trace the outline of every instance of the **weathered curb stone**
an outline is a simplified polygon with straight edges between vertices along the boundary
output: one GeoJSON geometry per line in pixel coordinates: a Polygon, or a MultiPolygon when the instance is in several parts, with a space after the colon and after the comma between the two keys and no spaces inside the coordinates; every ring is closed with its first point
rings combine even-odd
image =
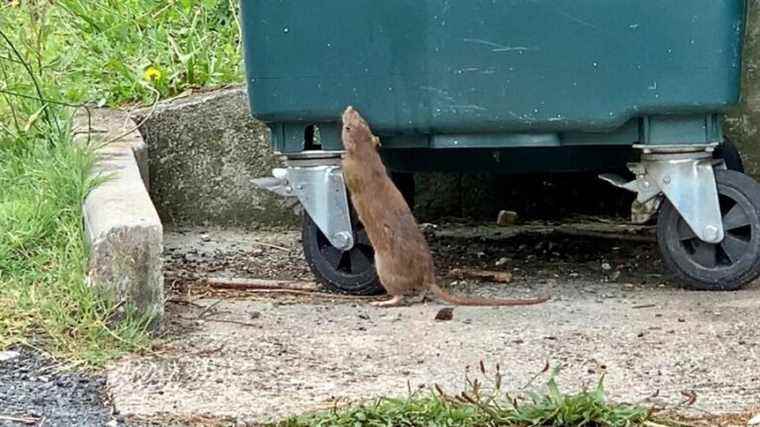
{"type": "Polygon", "coordinates": [[[91,111],[91,118],[83,111],[74,118],[74,139],[79,143],[89,142],[96,150],[97,160],[93,173],[102,182],[88,194],[83,206],[86,237],[90,250],[88,280],[120,305],[120,313],[134,309],[138,314],[151,317],[153,329],[158,329],[163,313],[163,300],[164,296],[162,267],[163,233],[162,224],[144,183],[148,177],[147,158],[147,148],[134,122],[127,113],[101,109],[91,111]]]}

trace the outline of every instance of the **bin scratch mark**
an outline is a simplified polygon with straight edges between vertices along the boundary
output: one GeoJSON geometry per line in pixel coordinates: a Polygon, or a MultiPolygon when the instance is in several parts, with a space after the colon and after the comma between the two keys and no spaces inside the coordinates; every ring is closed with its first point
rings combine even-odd
{"type": "Polygon", "coordinates": [[[444,15],[448,12],[451,6],[450,7],[449,1],[445,1],[443,5],[443,8],[441,14],[444,15]]]}
{"type": "Polygon", "coordinates": [[[488,109],[484,107],[477,105],[472,104],[469,104],[465,105],[452,105],[451,108],[454,109],[469,111],[488,111],[488,109]]]}
{"type": "Polygon", "coordinates": [[[583,20],[566,12],[561,10],[557,10],[557,13],[571,20],[572,21],[587,27],[598,30],[598,27],[591,23],[583,20]]]}
{"type": "Polygon", "coordinates": [[[421,86],[420,89],[433,92],[443,99],[452,103],[456,102],[454,98],[450,96],[448,92],[442,89],[437,88],[428,86],[421,86]]]}
{"type": "Polygon", "coordinates": [[[491,47],[493,52],[501,52],[520,51],[524,51],[537,50],[539,49],[522,46],[508,46],[500,44],[485,40],[479,39],[464,38],[463,41],[469,43],[473,43],[480,44],[491,47]]]}

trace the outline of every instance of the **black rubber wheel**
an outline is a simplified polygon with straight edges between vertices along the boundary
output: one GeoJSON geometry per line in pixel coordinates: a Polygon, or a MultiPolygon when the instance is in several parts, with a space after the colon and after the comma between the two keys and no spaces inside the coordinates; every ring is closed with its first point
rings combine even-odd
{"type": "Polygon", "coordinates": [[[732,170],[717,170],[715,174],[716,178],[725,234],[724,240],[718,244],[705,243],[696,236],[669,201],[664,201],[659,213],[657,225],[657,238],[665,265],[684,287],[695,290],[737,290],[760,276],[760,203],[760,185],[750,177],[732,170]]]}
{"type": "Polygon", "coordinates": [[[352,212],[352,225],[355,244],[353,248],[348,251],[342,251],[332,246],[326,237],[319,229],[308,214],[304,213],[302,240],[305,258],[310,268],[317,280],[331,290],[336,292],[354,295],[375,295],[383,293],[384,289],[380,283],[374,266],[374,252],[364,228],[352,212]]]}
{"type": "Polygon", "coordinates": [[[725,138],[724,143],[718,146],[713,153],[713,157],[717,159],[723,159],[728,169],[742,173],[746,172],[745,171],[741,156],[736,146],[727,138],[725,138]]]}

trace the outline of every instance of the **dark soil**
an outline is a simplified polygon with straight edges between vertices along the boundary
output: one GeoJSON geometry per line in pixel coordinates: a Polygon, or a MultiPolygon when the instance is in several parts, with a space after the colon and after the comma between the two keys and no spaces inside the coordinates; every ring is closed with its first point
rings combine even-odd
{"type": "MultiPolygon", "coordinates": [[[[581,280],[599,283],[613,282],[641,286],[659,286],[667,280],[651,227],[631,227],[620,221],[601,218],[590,218],[568,225],[564,223],[537,222],[514,227],[496,227],[482,223],[448,222],[436,226],[428,224],[423,225],[443,285],[451,284],[447,274],[452,268],[477,269],[512,272],[512,285],[554,285],[557,281],[581,280]]],[[[225,277],[308,281],[313,280],[303,256],[298,228],[285,230],[259,231],[228,230],[220,231],[187,230],[170,232],[166,239],[165,266],[170,293],[179,296],[190,293],[197,295],[211,293],[202,280],[209,277],[225,277]]],[[[458,287],[483,284],[459,282],[458,287]]]]}
{"type": "Polygon", "coordinates": [[[579,278],[590,281],[632,283],[639,285],[650,283],[660,283],[667,277],[655,242],[605,238],[593,236],[573,236],[558,232],[540,233],[528,233],[502,238],[495,236],[490,238],[474,237],[427,236],[441,277],[452,268],[468,268],[511,271],[514,276],[514,283],[528,282],[541,283],[558,279],[579,278]]]}

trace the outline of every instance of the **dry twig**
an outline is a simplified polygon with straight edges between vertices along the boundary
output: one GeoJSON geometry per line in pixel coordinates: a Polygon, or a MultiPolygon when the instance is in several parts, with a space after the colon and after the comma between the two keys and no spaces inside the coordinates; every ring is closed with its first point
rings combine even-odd
{"type": "Polygon", "coordinates": [[[483,270],[460,268],[456,268],[449,271],[449,276],[458,278],[459,279],[469,278],[490,281],[500,283],[510,283],[512,279],[512,273],[508,272],[483,270]]]}
{"type": "Polygon", "coordinates": [[[212,277],[205,280],[211,287],[219,289],[246,290],[278,290],[315,291],[320,288],[316,283],[310,282],[289,281],[248,278],[218,278],[212,277]]]}

